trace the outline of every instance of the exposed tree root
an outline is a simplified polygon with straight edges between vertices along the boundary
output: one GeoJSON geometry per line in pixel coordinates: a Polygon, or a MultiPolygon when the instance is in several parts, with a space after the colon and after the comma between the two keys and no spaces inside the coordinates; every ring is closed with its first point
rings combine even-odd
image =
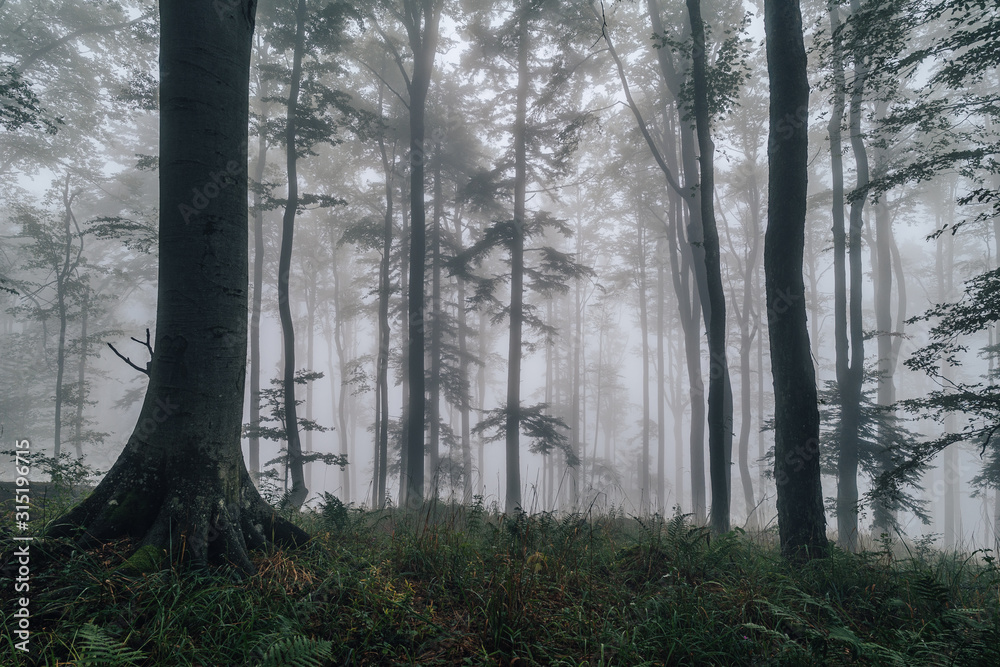
{"type": "Polygon", "coordinates": [[[155,563],[184,562],[199,566],[210,564],[229,564],[245,575],[255,571],[248,551],[273,545],[298,546],[309,540],[308,534],[281,516],[261,498],[240,459],[238,469],[228,471],[236,484],[227,484],[226,475],[213,471],[211,466],[161,466],[151,470],[149,458],[138,453],[139,448],[130,443],[116,464],[94,492],[62,517],[52,522],[46,530],[46,537],[73,539],[76,547],[84,548],[126,536],[136,540],[137,549],[132,568],[146,571],[155,563]]]}

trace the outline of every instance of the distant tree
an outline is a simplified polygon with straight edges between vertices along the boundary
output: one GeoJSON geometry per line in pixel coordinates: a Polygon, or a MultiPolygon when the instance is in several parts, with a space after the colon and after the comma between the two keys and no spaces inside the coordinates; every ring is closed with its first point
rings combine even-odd
{"type": "MultiPolygon", "coordinates": [[[[267,410],[256,422],[247,423],[243,427],[244,434],[249,437],[254,437],[280,443],[287,442],[288,432],[284,399],[285,394],[283,378],[275,378],[270,382],[273,388],[261,390],[262,403],[267,410]]],[[[343,468],[347,465],[347,457],[343,455],[327,454],[309,452],[302,455],[303,464],[319,461],[329,465],[337,465],[343,468]]],[[[286,447],[282,447],[280,457],[264,464],[271,465],[277,462],[282,463],[284,468],[283,483],[283,490],[286,495],[282,499],[283,504],[290,504],[290,490],[288,486],[290,466],[290,456],[286,447]]],[[[310,419],[299,416],[298,430],[306,432],[323,432],[331,430],[310,419]]],[[[296,384],[305,385],[323,377],[323,373],[300,370],[295,375],[296,384]]],[[[298,404],[302,404],[303,400],[298,400],[298,404]]]]}
{"type": "Polygon", "coordinates": [[[765,0],[765,25],[770,97],[768,159],[769,168],[768,215],[764,253],[765,279],[772,371],[775,396],[775,471],[780,546],[786,558],[819,558],[826,553],[825,519],[820,474],[819,419],[816,384],[809,343],[802,266],[807,188],[808,106],[809,90],[799,0],[765,0]]]}
{"type": "Polygon", "coordinates": [[[227,5],[166,1],[160,3],[160,177],[159,274],[156,335],[148,388],[137,425],[118,460],[92,494],[49,527],[49,536],[77,538],[81,545],[128,535],[140,546],[132,561],[137,567],[154,567],[166,557],[190,559],[194,564],[229,563],[246,574],[255,571],[247,551],[270,543],[299,544],[309,538],[302,530],[277,516],[259,495],[244,464],[239,439],[246,365],[248,248],[246,147],[248,122],[249,63],[256,4],[248,0],[227,5]]]}
{"type": "Polygon", "coordinates": [[[425,118],[428,93],[434,68],[444,0],[385,0],[375,8],[381,19],[374,15],[375,26],[405,82],[408,99],[410,146],[409,158],[410,174],[410,227],[408,263],[407,356],[407,373],[409,393],[405,417],[406,468],[401,477],[400,505],[418,507],[424,500],[425,417],[426,411],[425,378],[425,274],[426,256],[425,167],[427,155],[425,118]],[[403,25],[413,65],[408,70],[403,60],[402,41],[379,25],[386,15],[391,15],[403,25]]]}
{"type": "MultiPolygon", "coordinates": [[[[508,182],[512,204],[509,217],[494,224],[472,250],[469,258],[482,255],[494,246],[507,250],[510,272],[501,278],[510,283],[510,296],[506,311],[509,324],[506,401],[502,411],[507,416],[504,429],[506,470],[505,510],[510,513],[521,507],[520,460],[520,438],[522,419],[521,378],[525,326],[539,321],[530,304],[525,303],[525,294],[533,280],[536,289],[547,291],[566,289],[565,279],[585,275],[589,270],[576,263],[572,257],[550,246],[534,249],[542,257],[532,269],[526,260],[526,241],[533,235],[540,235],[546,226],[568,235],[569,228],[545,213],[529,214],[527,207],[527,183],[543,175],[553,178],[565,170],[587,116],[561,106],[567,97],[568,83],[588,58],[575,50],[571,37],[584,16],[575,4],[549,0],[521,0],[512,13],[492,7],[480,14],[471,29],[478,41],[477,51],[494,57],[490,64],[504,73],[497,78],[514,82],[511,130],[511,149],[497,169],[484,175],[481,184],[495,193],[501,179],[512,166],[513,180],[508,182]],[[562,33],[542,30],[557,23],[564,28],[562,33]],[[545,55],[552,56],[547,68],[541,66],[545,55]],[[501,26],[492,26],[490,20],[502,20],[501,26]]],[[[478,296],[491,295],[499,280],[484,280],[478,296]]]]}
{"type": "Polygon", "coordinates": [[[293,484],[288,501],[293,507],[300,507],[308,495],[301,456],[302,448],[297,427],[295,389],[295,339],[289,292],[289,280],[296,215],[309,204],[329,206],[339,202],[330,196],[299,194],[298,160],[313,153],[313,147],[320,142],[337,143],[337,120],[343,114],[350,114],[349,96],[324,84],[322,75],[337,71],[338,67],[329,56],[341,49],[346,18],[352,11],[347,3],[339,1],[327,2],[310,12],[307,0],[298,0],[293,16],[289,16],[278,6],[274,7],[275,25],[269,34],[270,41],[278,48],[291,50],[292,62],[285,101],[286,115],[283,137],[286,151],[287,197],[283,202],[282,232],[278,271],[278,301],[283,343],[285,406],[289,419],[287,442],[293,484]],[[318,57],[323,51],[327,58],[318,57]]]}

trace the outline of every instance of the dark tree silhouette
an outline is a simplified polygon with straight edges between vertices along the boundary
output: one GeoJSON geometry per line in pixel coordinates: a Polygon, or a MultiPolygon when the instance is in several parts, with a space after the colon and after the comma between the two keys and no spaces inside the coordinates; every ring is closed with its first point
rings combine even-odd
{"type": "Polygon", "coordinates": [[[807,185],[808,111],[809,90],[798,0],[766,0],[765,5],[766,46],[770,86],[768,222],[765,238],[765,282],[775,403],[775,472],[779,534],[782,553],[789,558],[810,558],[824,555],[827,544],[820,474],[819,439],[819,419],[816,384],[809,343],[802,272],[807,185]]]}
{"type": "Polygon", "coordinates": [[[274,542],[296,544],[309,538],[302,530],[279,518],[260,497],[245,466],[239,444],[246,365],[248,246],[247,168],[249,60],[256,5],[253,0],[209,4],[166,0],[160,3],[160,178],[159,273],[155,346],[144,403],[135,428],[119,458],[95,492],[49,528],[49,536],[77,536],[82,544],[124,536],[136,538],[140,548],[131,561],[136,567],[153,567],[162,561],[166,549],[196,564],[229,562],[245,573],[254,571],[247,550],[274,542]]]}

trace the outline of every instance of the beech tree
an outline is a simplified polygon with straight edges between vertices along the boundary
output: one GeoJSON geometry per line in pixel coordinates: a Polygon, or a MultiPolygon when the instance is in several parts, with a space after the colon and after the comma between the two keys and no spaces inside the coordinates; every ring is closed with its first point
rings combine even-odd
{"type": "Polygon", "coordinates": [[[768,160],[769,168],[768,201],[768,221],[765,237],[764,260],[772,372],[775,396],[775,467],[779,536],[782,554],[791,558],[812,558],[824,555],[827,544],[819,458],[819,419],[815,374],[810,353],[802,266],[807,188],[808,108],[809,89],[802,33],[802,21],[798,0],[765,0],[766,46],[770,91],[768,160]]]}
{"type": "Polygon", "coordinates": [[[246,366],[248,247],[247,165],[249,67],[256,3],[251,0],[209,4],[164,0],[159,7],[161,34],[160,52],[159,267],[155,345],[144,402],[136,425],[120,457],[93,493],[48,528],[49,537],[76,537],[81,545],[130,535],[140,547],[129,562],[138,568],[157,567],[165,557],[188,559],[195,564],[228,562],[246,574],[254,570],[247,551],[274,542],[297,545],[309,536],[279,516],[259,495],[244,464],[239,441],[246,366]]]}

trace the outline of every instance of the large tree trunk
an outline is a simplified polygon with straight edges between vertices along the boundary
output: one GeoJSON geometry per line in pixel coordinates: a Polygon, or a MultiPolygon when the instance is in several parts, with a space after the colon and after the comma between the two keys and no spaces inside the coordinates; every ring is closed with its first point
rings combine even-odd
{"type": "Polygon", "coordinates": [[[306,0],[298,0],[296,15],[296,34],[285,132],[288,193],[282,224],[282,233],[279,257],[278,286],[279,315],[282,333],[284,362],[283,379],[284,407],[288,469],[291,476],[292,486],[288,493],[286,500],[291,507],[298,509],[307,498],[309,491],[305,484],[295,396],[295,341],[289,290],[289,282],[295,220],[298,204],[296,128],[298,97],[302,72],[306,11],[306,0]]]}
{"type": "Polygon", "coordinates": [[[765,26],[770,95],[768,156],[769,166],[768,224],[765,236],[765,284],[769,318],[769,332],[775,400],[775,472],[779,535],[782,553],[789,558],[811,558],[825,555],[827,544],[820,474],[819,423],[815,377],[810,352],[802,271],[807,188],[808,108],[809,88],[798,0],[765,0],[765,26]]]}
{"type": "Polygon", "coordinates": [[[160,187],[159,268],[156,337],[148,387],[137,425],[116,463],[91,495],[50,527],[50,536],[72,536],[80,526],[82,545],[129,535],[141,546],[132,563],[137,567],[158,563],[166,549],[199,565],[209,561],[231,564],[248,574],[254,569],[246,550],[271,542],[302,543],[309,536],[280,517],[260,498],[243,462],[240,439],[246,365],[247,317],[247,140],[249,65],[255,2],[237,2],[220,13],[210,4],[165,0],[160,3],[160,187]]]}
{"type": "Polygon", "coordinates": [[[513,132],[515,165],[513,226],[510,251],[511,285],[510,307],[509,311],[510,327],[508,354],[508,374],[505,439],[506,445],[506,512],[510,513],[521,508],[519,443],[520,429],[520,387],[522,344],[525,212],[526,182],[526,113],[529,82],[528,53],[527,4],[522,2],[519,7],[520,21],[517,51],[517,82],[515,121],[513,132]]]}

